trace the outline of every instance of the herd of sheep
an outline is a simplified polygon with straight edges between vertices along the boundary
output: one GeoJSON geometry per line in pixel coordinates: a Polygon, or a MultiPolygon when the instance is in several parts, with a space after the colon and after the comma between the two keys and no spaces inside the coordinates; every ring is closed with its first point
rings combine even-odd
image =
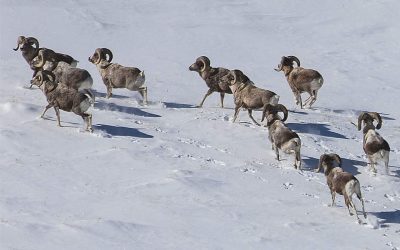
{"type": "MultiPolygon", "coordinates": [[[[285,122],[288,116],[288,111],[285,106],[279,103],[279,95],[271,91],[257,87],[242,71],[211,67],[209,58],[201,55],[188,69],[197,72],[206,83],[209,89],[198,106],[202,106],[206,98],[214,92],[219,92],[222,108],[225,94],[233,94],[235,106],[233,122],[236,121],[240,109],[246,109],[250,118],[255,124],[260,125],[252,116],[252,111],[256,109],[262,109],[261,123],[265,118],[268,131],[268,137],[279,161],[279,151],[295,155],[294,167],[301,169],[301,140],[298,134],[286,126],[285,122]],[[278,114],[283,112],[283,118],[278,114]]],[[[58,125],[61,126],[59,109],[77,114],[82,117],[86,124],[86,131],[92,131],[92,115],[87,113],[88,108],[94,104],[95,97],[90,90],[93,84],[93,79],[87,70],[76,68],[78,61],[68,55],[56,52],[47,48],[40,48],[37,38],[20,36],[17,40],[17,46],[14,50],[20,50],[24,58],[34,72],[30,83],[40,88],[44,94],[48,103],[41,116],[52,106],[56,112],[58,125]]],[[[107,89],[107,98],[112,97],[112,88],[126,88],[133,91],[138,91],[143,98],[143,103],[147,104],[147,90],[144,71],[134,67],[127,67],[111,62],[113,58],[112,52],[106,48],[97,48],[94,53],[88,60],[96,66],[107,89]]],[[[283,72],[294,95],[296,105],[310,108],[316,100],[318,91],[322,87],[324,80],[320,73],[315,70],[300,67],[300,60],[294,56],[283,56],[276,70],[283,72]],[[303,104],[301,96],[305,92],[309,94],[308,98],[303,104]]],[[[354,192],[362,204],[363,215],[366,217],[359,181],[351,174],[342,169],[340,156],[334,153],[321,155],[316,173],[323,169],[332,195],[332,206],[334,205],[336,193],[344,196],[345,202],[351,216],[352,215],[351,207],[359,220],[356,208],[351,198],[354,192]]],[[[375,112],[364,112],[358,116],[358,131],[363,127],[363,148],[369,160],[371,171],[376,172],[375,164],[382,160],[385,166],[386,173],[388,174],[389,155],[390,149],[389,145],[376,130],[381,128],[382,120],[379,114],[375,112]]]]}

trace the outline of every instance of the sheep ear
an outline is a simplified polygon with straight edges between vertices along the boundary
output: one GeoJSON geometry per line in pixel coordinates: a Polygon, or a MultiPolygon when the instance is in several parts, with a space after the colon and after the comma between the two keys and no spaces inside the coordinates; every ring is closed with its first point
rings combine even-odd
{"type": "Polygon", "coordinates": [[[382,125],[382,119],[380,115],[376,112],[372,112],[371,115],[378,123],[377,124],[376,129],[380,129],[382,125]]]}

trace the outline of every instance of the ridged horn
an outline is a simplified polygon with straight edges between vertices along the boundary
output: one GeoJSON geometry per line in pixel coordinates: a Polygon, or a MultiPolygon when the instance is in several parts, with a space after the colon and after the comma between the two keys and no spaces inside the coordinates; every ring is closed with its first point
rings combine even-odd
{"type": "Polygon", "coordinates": [[[42,71],[41,71],[43,75],[46,75],[49,80],[50,81],[54,83],[55,81],[55,76],[53,72],[45,70],[44,70],[42,71]]]}
{"type": "Polygon", "coordinates": [[[283,119],[281,121],[283,122],[287,120],[288,116],[288,112],[287,108],[283,105],[282,104],[278,104],[275,106],[277,111],[281,111],[284,115],[283,119]]]}
{"type": "Polygon", "coordinates": [[[300,61],[297,57],[293,56],[289,56],[287,57],[290,61],[291,59],[292,64],[294,62],[296,62],[298,68],[299,66],[300,68],[300,61]]]}
{"type": "Polygon", "coordinates": [[[332,157],[335,161],[336,159],[336,161],[340,167],[342,166],[342,162],[341,157],[337,154],[331,154],[332,157]]]}
{"type": "Polygon", "coordinates": [[[30,45],[34,44],[36,49],[40,48],[39,47],[39,43],[37,39],[33,37],[29,37],[25,39],[27,40],[26,41],[30,44],[32,44],[30,45]]]}
{"type": "Polygon", "coordinates": [[[382,125],[382,119],[380,115],[376,112],[369,112],[368,114],[374,119],[378,122],[376,126],[376,129],[380,129],[382,125]]]}
{"type": "Polygon", "coordinates": [[[31,64],[36,68],[42,68],[45,64],[46,61],[45,56],[44,50],[40,50],[38,53],[37,58],[38,56],[39,61],[35,63],[31,64]]]}
{"type": "Polygon", "coordinates": [[[112,53],[109,49],[105,48],[101,48],[101,52],[102,58],[106,60],[110,63],[111,62],[113,58],[113,54],[112,53]],[[108,58],[107,60],[107,56],[108,54],[108,58]]]}
{"type": "Polygon", "coordinates": [[[203,67],[200,70],[200,72],[202,72],[207,68],[205,67],[209,67],[210,66],[210,62],[209,58],[205,56],[202,56],[198,58],[197,61],[201,61],[199,62],[203,63],[203,67]]]}

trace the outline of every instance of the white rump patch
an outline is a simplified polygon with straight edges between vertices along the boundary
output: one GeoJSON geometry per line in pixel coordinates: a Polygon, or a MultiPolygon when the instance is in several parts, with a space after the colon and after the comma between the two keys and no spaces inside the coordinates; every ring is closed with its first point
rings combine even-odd
{"type": "Polygon", "coordinates": [[[93,85],[93,80],[91,76],[89,76],[85,81],[81,82],[80,87],[79,85],[78,91],[80,91],[86,89],[90,89],[93,85]]]}

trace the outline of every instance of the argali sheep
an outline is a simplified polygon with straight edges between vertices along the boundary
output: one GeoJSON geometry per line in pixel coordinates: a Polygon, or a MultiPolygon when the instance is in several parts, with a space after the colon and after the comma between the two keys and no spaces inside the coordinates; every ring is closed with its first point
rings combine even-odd
{"type": "Polygon", "coordinates": [[[362,122],[364,124],[363,131],[363,148],[369,160],[370,166],[373,172],[377,172],[375,166],[378,160],[383,160],[385,166],[386,174],[389,174],[389,158],[390,148],[388,142],[375,130],[381,128],[382,124],[382,118],[378,113],[374,112],[364,112],[359,115],[358,120],[358,130],[362,130],[361,129],[362,122]],[[378,122],[375,128],[374,121],[378,122]]]}
{"type": "Polygon", "coordinates": [[[236,69],[231,71],[225,77],[224,75],[224,80],[229,82],[229,86],[232,91],[234,96],[235,110],[233,121],[235,123],[241,107],[247,109],[249,117],[255,124],[260,125],[252,116],[252,110],[257,109],[265,108],[269,104],[277,104],[279,100],[279,95],[271,91],[263,89],[256,87],[242,71],[236,69]]]}
{"type": "Polygon", "coordinates": [[[361,194],[360,185],[359,181],[351,173],[345,172],[342,168],[342,162],[340,156],[336,154],[324,154],[320,156],[318,167],[314,172],[319,172],[323,168],[331,194],[332,200],[332,208],[335,204],[335,199],[336,193],[344,196],[346,206],[347,206],[350,215],[353,215],[350,209],[350,207],[354,209],[355,214],[359,222],[360,222],[355,205],[352,200],[352,195],[355,193],[358,199],[361,201],[363,214],[366,219],[366,216],[363,199],[361,194]]]}
{"type": "Polygon", "coordinates": [[[58,126],[62,127],[61,126],[59,109],[63,110],[67,112],[72,112],[77,115],[81,116],[86,123],[86,130],[92,132],[92,115],[87,113],[86,112],[93,103],[94,98],[89,91],[85,90],[83,92],[79,92],[76,90],[61,83],[59,84],[55,83],[54,80],[55,77],[53,73],[49,71],[39,71],[36,75],[32,81],[32,84],[39,86],[42,90],[47,100],[48,104],[45,108],[41,115],[42,119],[47,110],[53,107],[56,113],[58,126]]]}
{"type": "Polygon", "coordinates": [[[319,90],[323,84],[324,80],[320,73],[315,70],[311,69],[305,69],[300,66],[300,61],[297,57],[293,56],[283,56],[279,65],[276,71],[283,71],[291,89],[295,97],[296,105],[300,105],[301,108],[306,105],[310,108],[317,98],[318,89],[319,90]],[[301,93],[306,92],[311,96],[302,104],[301,93]],[[293,64],[295,61],[298,67],[294,68],[293,64]]]}
{"type": "Polygon", "coordinates": [[[279,150],[283,151],[284,153],[288,154],[295,153],[295,158],[294,165],[296,169],[301,169],[301,159],[300,155],[301,145],[301,140],[297,133],[293,131],[284,124],[288,116],[288,112],[285,106],[281,104],[274,105],[268,104],[263,108],[263,117],[262,122],[266,117],[269,136],[268,137],[272,145],[272,149],[275,150],[277,160],[280,160],[279,154],[279,150]],[[281,111],[285,116],[282,118],[277,114],[281,111]]]}
{"type": "Polygon", "coordinates": [[[200,77],[204,80],[208,88],[209,88],[198,107],[202,107],[204,102],[206,98],[214,92],[219,92],[220,94],[221,107],[224,108],[224,98],[225,94],[233,94],[229,86],[229,82],[222,78],[228,74],[229,74],[229,70],[225,68],[218,67],[218,68],[211,67],[209,58],[205,56],[199,56],[196,60],[189,68],[190,71],[194,71],[199,73],[200,77]]]}
{"type": "Polygon", "coordinates": [[[148,87],[144,86],[145,80],[145,76],[144,72],[137,68],[133,67],[126,67],[115,63],[111,63],[113,56],[112,52],[106,48],[97,48],[92,56],[88,58],[89,62],[93,63],[97,68],[107,89],[107,98],[112,97],[112,88],[126,88],[132,91],[138,91],[143,99],[143,103],[147,105],[147,88],[148,87]]]}

